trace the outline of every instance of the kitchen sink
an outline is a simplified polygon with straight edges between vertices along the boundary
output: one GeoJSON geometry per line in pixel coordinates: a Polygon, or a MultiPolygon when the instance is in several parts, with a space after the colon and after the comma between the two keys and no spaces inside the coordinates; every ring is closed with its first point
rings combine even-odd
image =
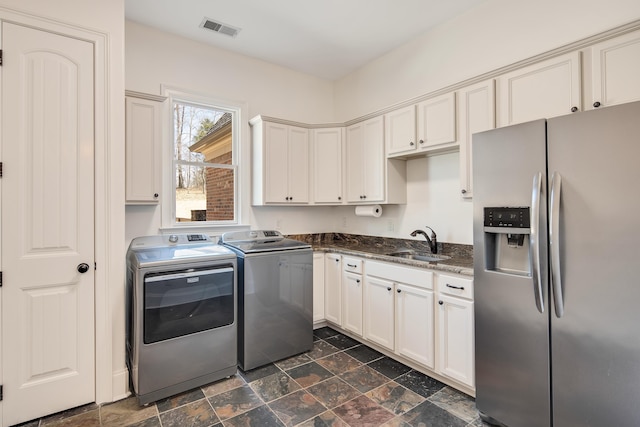
{"type": "Polygon", "coordinates": [[[436,255],[429,252],[403,251],[399,251],[386,254],[388,256],[415,260],[429,262],[436,262],[446,260],[450,258],[450,257],[442,255],[436,255]]]}

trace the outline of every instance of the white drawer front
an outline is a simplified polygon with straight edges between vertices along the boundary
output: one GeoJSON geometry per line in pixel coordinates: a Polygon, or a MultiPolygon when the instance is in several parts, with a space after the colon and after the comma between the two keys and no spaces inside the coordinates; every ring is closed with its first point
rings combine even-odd
{"type": "Polygon", "coordinates": [[[355,273],[362,274],[362,269],[363,261],[360,259],[345,256],[344,258],[343,256],[343,267],[344,271],[352,272],[355,273]]]}
{"type": "Polygon", "coordinates": [[[473,281],[472,279],[454,276],[442,275],[438,275],[437,281],[438,285],[438,291],[441,293],[473,300],[474,291],[473,286],[473,281]]]}
{"type": "Polygon", "coordinates": [[[421,268],[404,266],[395,264],[376,262],[367,262],[365,270],[366,275],[378,277],[394,282],[408,284],[427,289],[433,289],[433,272],[421,268]]]}

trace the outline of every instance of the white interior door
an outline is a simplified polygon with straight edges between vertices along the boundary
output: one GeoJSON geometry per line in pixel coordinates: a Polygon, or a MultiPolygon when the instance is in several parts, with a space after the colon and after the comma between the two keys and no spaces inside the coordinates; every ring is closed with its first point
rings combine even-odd
{"type": "Polygon", "coordinates": [[[2,297],[2,378],[4,389],[2,408],[2,424],[6,426],[90,402],[95,401],[94,312],[94,80],[93,45],[89,42],[14,24],[2,22],[2,118],[1,147],[4,175],[1,180],[1,254],[3,278],[2,297]],[[82,274],[78,265],[87,264],[88,270],[82,274]]]}

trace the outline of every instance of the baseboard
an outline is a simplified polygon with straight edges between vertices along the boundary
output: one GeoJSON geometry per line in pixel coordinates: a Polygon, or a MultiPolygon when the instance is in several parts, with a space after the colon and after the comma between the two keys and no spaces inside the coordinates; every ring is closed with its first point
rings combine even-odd
{"type": "Polygon", "coordinates": [[[131,395],[131,392],[129,388],[129,372],[127,368],[114,372],[112,382],[113,401],[121,400],[131,395]]]}

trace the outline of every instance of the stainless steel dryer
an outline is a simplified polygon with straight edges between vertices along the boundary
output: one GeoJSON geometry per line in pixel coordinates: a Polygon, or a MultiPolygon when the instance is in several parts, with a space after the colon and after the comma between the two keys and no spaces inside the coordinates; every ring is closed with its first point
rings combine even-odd
{"type": "Polygon", "coordinates": [[[226,232],[219,241],[238,254],[238,292],[239,304],[238,357],[240,369],[248,370],[310,350],[313,344],[313,253],[310,245],[299,241],[285,238],[277,231],[265,231],[226,232]]]}
{"type": "Polygon", "coordinates": [[[237,265],[235,253],[211,241],[206,235],[195,234],[138,237],[132,241],[127,254],[127,359],[133,388],[141,405],[209,383],[234,374],[237,368],[237,265]]]}

